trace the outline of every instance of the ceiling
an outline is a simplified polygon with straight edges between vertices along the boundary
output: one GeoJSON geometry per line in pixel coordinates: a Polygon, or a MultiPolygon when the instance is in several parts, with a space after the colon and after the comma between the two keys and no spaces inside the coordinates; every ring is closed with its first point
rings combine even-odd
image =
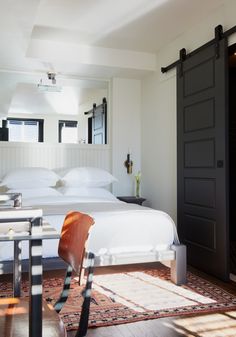
{"type": "MultiPolygon", "coordinates": [[[[32,111],[37,111],[37,103],[40,97],[35,91],[35,87],[41,78],[45,78],[48,71],[57,72],[57,79],[64,85],[72,85],[67,81],[73,81],[73,85],[77,87],[75,104],[86,99],[91,93],[86,89],[77,89],[81,86],[88,88],[89,78],[93,91],[97,84],[100,89],[107,88],[107,80],[114,76],[121,76],[139,78],[156,70],[156,53],[165,45],[175,39],[192,25],[196,24],[228,0],[84,0],[1,0],[0,23],[0,115],[5,116],[10,107],[15,111],[25,110],[26,108],[20,101],[28,101],[32,111]],[[91,81],[95,78],[103,79],[102,84],[91,81]],[[27,100],[27,91],[31,98],[27,100]]],[[[70,95],[74,95],[74,91],[71,89],[70,95]]]]}
{"type": "Polygon", "coordinates": [[[176,38],[180,34],[187,30],[189,26],[199,22],[211,12],[224,3],[224,0],[121,0],[117,1],[105,0],[78,0],[74,1],[70,0],[65,0],[55,1],[47,0],[42,3],[38,10],[33,31],[33,37],[49,39],[82,44],[88,44],[111,48],[125,49],[148,52],[156,52],[165,44],[176,38]]]}
{"type": "Polygon", "coordinates": [[[13,0],[9,1],[1,0],[1,7],[0,20],[1,24],[0,35],[1,40],[0,49],[0,69],[20,69],[25,71],[42,72],[53,70],[63,74],[71,75],[108,77],[121,74],[125,72],[132,76],[139,76],[151,71],[155,70],[155,53],[166,44],[188,29],[189,25],[197,23],[221,5],[227,0],[96,0],[13,0]]]}

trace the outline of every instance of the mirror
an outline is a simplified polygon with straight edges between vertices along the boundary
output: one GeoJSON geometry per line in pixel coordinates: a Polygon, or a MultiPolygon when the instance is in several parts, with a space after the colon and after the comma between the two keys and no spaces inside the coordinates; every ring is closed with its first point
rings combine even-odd
{"type": "Polygon", "coordinates": [[[94,113],[102,112],[104,116],[104,102],[107,102],[109,85],[108,81],[102,80],[97,80],[70,78],[54,73],[39,74],[35,73],[7,72],[0,72],[0,118],[2,121],[2,129],[7,126],[8,138],[10,142],[14,138],[15,141],[33,141],[32,135],[37,123],[32,121],[41,121],[43,125],[43,130],[41,136],[44,142],[51,143],[63,142],[66,143],[85,143],[102,144],[107,143],[106,136],[102,138],[100,132],[93,136],[93,132],[103,122],[103,132],[107,132],[107,123],[106,119],[96,119],[94,113]],[[19,134],[25,133],[24,138],[19,138],[24,136],[19,134]]]}

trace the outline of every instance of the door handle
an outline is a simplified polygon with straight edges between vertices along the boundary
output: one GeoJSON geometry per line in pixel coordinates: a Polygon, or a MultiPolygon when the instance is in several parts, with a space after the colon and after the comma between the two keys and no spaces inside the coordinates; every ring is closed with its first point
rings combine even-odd
{"type": "Polygon", "coordinates": [[[224,166],[224,161],[222,160],[217,160],[217,168],[223,168],[224,166]]]}

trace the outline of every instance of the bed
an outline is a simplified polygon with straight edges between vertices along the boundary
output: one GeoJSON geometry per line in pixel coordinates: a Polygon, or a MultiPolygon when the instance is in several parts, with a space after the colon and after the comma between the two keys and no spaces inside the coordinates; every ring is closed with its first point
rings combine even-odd
{"type": "MultiPolygon", "coordinates": [[[[119,265],[134,263],[145,263],[159,261],[171,261],[171,277],[173,282],[177,284],[185,283],[186,277],[186,251],[185,246],[180,244],[177,233],[175,224],[169,215],[164,212],[135,204],[128,204],[119,200],[103,186],[98,186],[98,175],[96,175],[96,183],[93,181],[92,185],[80,186],[75,187],[73,178],[71,186],[61,187],[56,190],[49,187],[42,187],[34,189],[34,191],[17,186],[16,181],[11,185],[17,188],[8,190],[12,193],[17,191],[22,193],[23,197],[23,206],[31,206],[43,209],[44,222],[49,223],[60,232],[65,216],[68,211],[75,210],[86,213],[94,218],[95,223],[90,234],[87,250],[95,253],[95,266],[102,266],[119,265]]],[[[43,241],[43,258],[58,257],[57,252],[58,240],[43,241]]],[[[0,248],[0,261],[12,260],[12,251],[9,247],[10,243],[4,243],[0,248]]],[[[22,255],[23,259],[28,257],[27,247],[23,244],[22,255]]],[[[84,175],[82,178],[83,184],[86,180],[84,175]]],[[[105,182],[103,178],[103,184],[107,183],[109,179],[105,182]]]]}

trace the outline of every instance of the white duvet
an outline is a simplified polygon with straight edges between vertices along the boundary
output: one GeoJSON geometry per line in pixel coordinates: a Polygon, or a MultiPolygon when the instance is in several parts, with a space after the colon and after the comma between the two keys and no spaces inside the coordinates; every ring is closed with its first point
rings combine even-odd
{"type": "MultiPolygon", "coordinates": [[[[87,213],[93,217],[95,221],[90,234],[88,245],[89,250],[100,256],[105,255],[110,255],[122,253],[150,252],[168,249],[172,243],[178,243],[178,239],[174,222],[169,215],[163,212],[134,204],[129,204],[122,202],[117,199],[105,199],[69,197],[59,196],[61,197],[35,198],[25,200],[23,205],[29,205],[38,207],[43,209],[44,219],[60,232],[63,222],[66,213],[71,210],[77,210],[81,212],[87,213]]],[[[53,257],[58,256],[57,253],[58,240],[44,240],[43,245],[43,257],[53,257]]],[[[13,255],[12,247],[11,243],[0,243],[0,260],[7,260],[12,259],[13,255]]],[[[27,243],[23,242],[23,259],[28,257],[27,243]]]]}

